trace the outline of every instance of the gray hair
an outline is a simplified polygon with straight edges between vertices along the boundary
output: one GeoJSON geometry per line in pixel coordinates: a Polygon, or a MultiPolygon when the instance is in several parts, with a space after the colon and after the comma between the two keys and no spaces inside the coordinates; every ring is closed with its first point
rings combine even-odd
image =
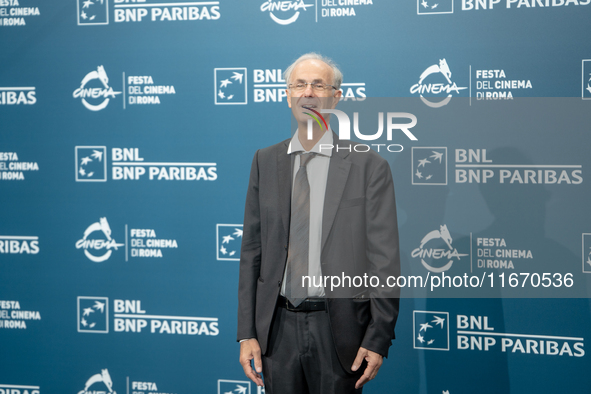
{"type": "Polygon", "coordinates": [[[283,73],[283,76],[289,88],[291,74],[296,66],[303,61],[312,59],[321,61],[325,63],[330,66],[333,72],[333,84],[338,91],[340,89],[343,77],[341,72],[336,64],[333,60],[329,58],[313,52],[311,52],[301,56],[296,60],[288,67],[287,67],[283,73]]]}

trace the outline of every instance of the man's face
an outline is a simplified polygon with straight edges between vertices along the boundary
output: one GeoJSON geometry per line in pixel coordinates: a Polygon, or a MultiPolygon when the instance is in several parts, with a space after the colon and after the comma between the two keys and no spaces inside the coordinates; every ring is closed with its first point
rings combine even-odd
{"type": "MultiPolygon", "coordinates": [[[[292,110],[294,116],[299,123],[306,123],[311,117],[304,112],[310,113],[309,108],[319,111],[322,109],[333,109],[338,102],[342,92],[329,87],[322,92],[316,91],[308,84],[303,92],[297,92],[292,89],[286,89],[288,105],[292,110]]],[[[333,72],[331,67],[322,61],[314,59],[311,59],[300,62],[294,69],[289,80],[289,84],[306,83],[333,84],[333,72]]],[[[328,115],[322,115],[327,119],[328,115]]]]}

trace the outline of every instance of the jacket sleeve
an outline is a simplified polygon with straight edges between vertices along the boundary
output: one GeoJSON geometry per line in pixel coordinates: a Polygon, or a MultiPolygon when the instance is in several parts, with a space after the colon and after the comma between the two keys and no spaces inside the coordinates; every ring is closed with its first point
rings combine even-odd
{"type": "Polygon", "coordinates": [[[389,276],[400,276],[400,260],[398,230],[393,182],[390,168],[388,162],[382,159],[370,175],[366,190],[366,216],[367,256],[370,263],[369,271],[380,279],[380,283],[386,286],[372,288],[370,294],[370,303],[371,319],[365,333],[361,346],[387,357],[391,341],[394,337],[394,328],[397,320],[399,309],[399,288],[388,287],[386,283],[389,276]]]}
{"type": "Polygon", "coordinates": [[[259,196],[259,172],[258,161],[259,151],[257,151],[254,156],[251,169],[246,199],[239,273],[237,340],[253,338],[257,338],[255,323],[255,312],[257,283],[260,275],[261,253],[261,226],[259,196]]]}

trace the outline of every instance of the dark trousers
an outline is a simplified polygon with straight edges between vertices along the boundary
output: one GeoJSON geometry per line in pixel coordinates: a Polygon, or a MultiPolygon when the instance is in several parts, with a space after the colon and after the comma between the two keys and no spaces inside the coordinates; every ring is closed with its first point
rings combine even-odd
{"type": "Polygon", "coordinates": [[[349,374],[344,371],[338,359],[331,333],[329,317],[325,311],[305,312],[294,312],[278,307],[276,311],[272,327],[267,353],[263,357],[263,374],[266,394],[347,394],[352,393],[360,394],[362,389],[355,390],[355,383],[361,376],[363,367],[355,374],[349,374]]]}

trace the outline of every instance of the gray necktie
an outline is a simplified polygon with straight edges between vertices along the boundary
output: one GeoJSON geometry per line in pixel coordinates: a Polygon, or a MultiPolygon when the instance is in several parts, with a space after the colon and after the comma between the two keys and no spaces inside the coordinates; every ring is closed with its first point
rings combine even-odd
{"type": "Polygon", "coordinates": [[[306,166],[313,157],[314,153],[300,154],[300,167],[295,178],[291,208],[290,230],[288,256],[286,282],[286,298],[296,307],[307,298],[307,287],[302,287],[302,277],[308,275],[309,235],[310,207],[310,188],[307,175],[306,166]]]}

